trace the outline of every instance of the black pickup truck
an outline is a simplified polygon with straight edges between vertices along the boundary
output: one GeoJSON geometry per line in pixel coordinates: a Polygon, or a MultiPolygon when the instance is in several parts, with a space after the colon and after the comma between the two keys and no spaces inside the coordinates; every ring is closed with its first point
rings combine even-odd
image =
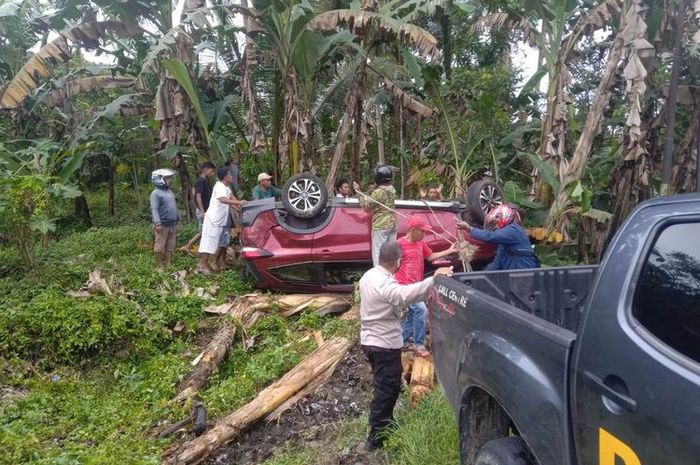
{"type": "Polygon", "coordinates": [[[438,377],[456,413],[460,434],[461,462],[466,465],[700,465],[700,195],[685,195],[652,200],[639,205],[613,239],[600,266],[576,266],[502,272],[465,273],[437,279],[430,300],[432,337],[438,377]]]}

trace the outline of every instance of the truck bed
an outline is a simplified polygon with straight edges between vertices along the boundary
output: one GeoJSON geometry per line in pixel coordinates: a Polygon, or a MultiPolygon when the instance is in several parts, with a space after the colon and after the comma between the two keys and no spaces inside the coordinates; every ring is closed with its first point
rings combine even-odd
{"type": "Polygon", "coordinates": [[[579,266],[510,271],[467,273],[456,274],[452,277],[467,288],[477,290],[539,318],[543,319],[560,327],[576,333],[580,323],[582,314],[598,265],[593,266],[579,266]]]}
{"type": "Polygon", "coordinates": [[[436,292],[430,300],[432,339],[438,376],[455,411],[461,428],[470,416],[470,399],[475,391],[483,391],[499,401],[519,430],[522,425],[536,423],[524,437],[530,447],[537,452],[542,465],[560,465],[570,463],[571,449],[567,441],[570,422],[568,416],[568,370],[583,310],[598,266],[583,266],[510,271],[463,273],[449,278],[438,278],[434,286],[436,292]],[[551,437],[556,437],[557,448],[548,447],[551,437]]]}

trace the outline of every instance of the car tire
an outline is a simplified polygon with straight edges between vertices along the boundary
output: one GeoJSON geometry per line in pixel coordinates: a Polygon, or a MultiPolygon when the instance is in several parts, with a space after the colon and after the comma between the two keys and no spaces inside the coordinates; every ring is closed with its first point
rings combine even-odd
{"type": "Polygon", "coordinates": [[[282,202],[285,209],[292,216],[305,219],[314,218],[326,208],[328,199],[328,193],[323,182],[315,175],[308,173],[302,173],[291,177],[287,181],[284,185],[282,191],[282,202]]]}
{"type": "Polygon", "coordinates": [[[473,220],[479,224],[483,224],[489,211],[503,203],[503,192],[500,186],[490,179],[483,179],[469,185],[466,196],[466,204],[473,220]]]}
{"type": "Polygon", "coordinates": [[[535,459],[522,438],[517,435],[512,437],[504,437],[492,440],[483,445],[479,451],[475,461],[475,465],[536,465],[535,459]]]}

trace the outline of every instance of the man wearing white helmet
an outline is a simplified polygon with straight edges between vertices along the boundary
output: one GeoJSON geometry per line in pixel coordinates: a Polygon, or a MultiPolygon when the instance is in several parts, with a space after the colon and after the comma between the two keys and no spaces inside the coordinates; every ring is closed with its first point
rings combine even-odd
{"type": "Polygon", "coordinates": [[[154,225],[155,237],[154,251],[155,255],[157,269],[162,272],[164,268],[172,265],[172,255],[175,247],[177,226],[180,221],[180,216],[177,207],[175,195],[170,187],[174,171],[167,169],[159,169],[152,172],[151,179],[155,186],[150,198],[150,205],[154,225]]]}

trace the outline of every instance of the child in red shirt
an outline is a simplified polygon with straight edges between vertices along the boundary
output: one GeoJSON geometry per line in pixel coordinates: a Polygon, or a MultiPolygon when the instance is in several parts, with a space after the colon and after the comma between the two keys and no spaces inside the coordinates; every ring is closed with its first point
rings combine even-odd
{"type": "MultiPolygon", "coordinates": [[[[454,244],[444,251],[440,252],[433,252],[423,240],[426,232],[431,232],[430,226],[417,216],[411,216],[408,225],[408,230],[405,236],[397,240],[403,251],[400,267],[395,276],[398,283],[403,285],[416,283],[424,279],[425,260],[433,261],[456,252],[456,248],[454,244]]],[[[428,355],[425,345],[427,314],[427,308],[424,301],[409,305],[403,328],[404,347],[409,347],[412,338],[415,345],[415,351],[418,356],[424,356],[428,355]]]]}

